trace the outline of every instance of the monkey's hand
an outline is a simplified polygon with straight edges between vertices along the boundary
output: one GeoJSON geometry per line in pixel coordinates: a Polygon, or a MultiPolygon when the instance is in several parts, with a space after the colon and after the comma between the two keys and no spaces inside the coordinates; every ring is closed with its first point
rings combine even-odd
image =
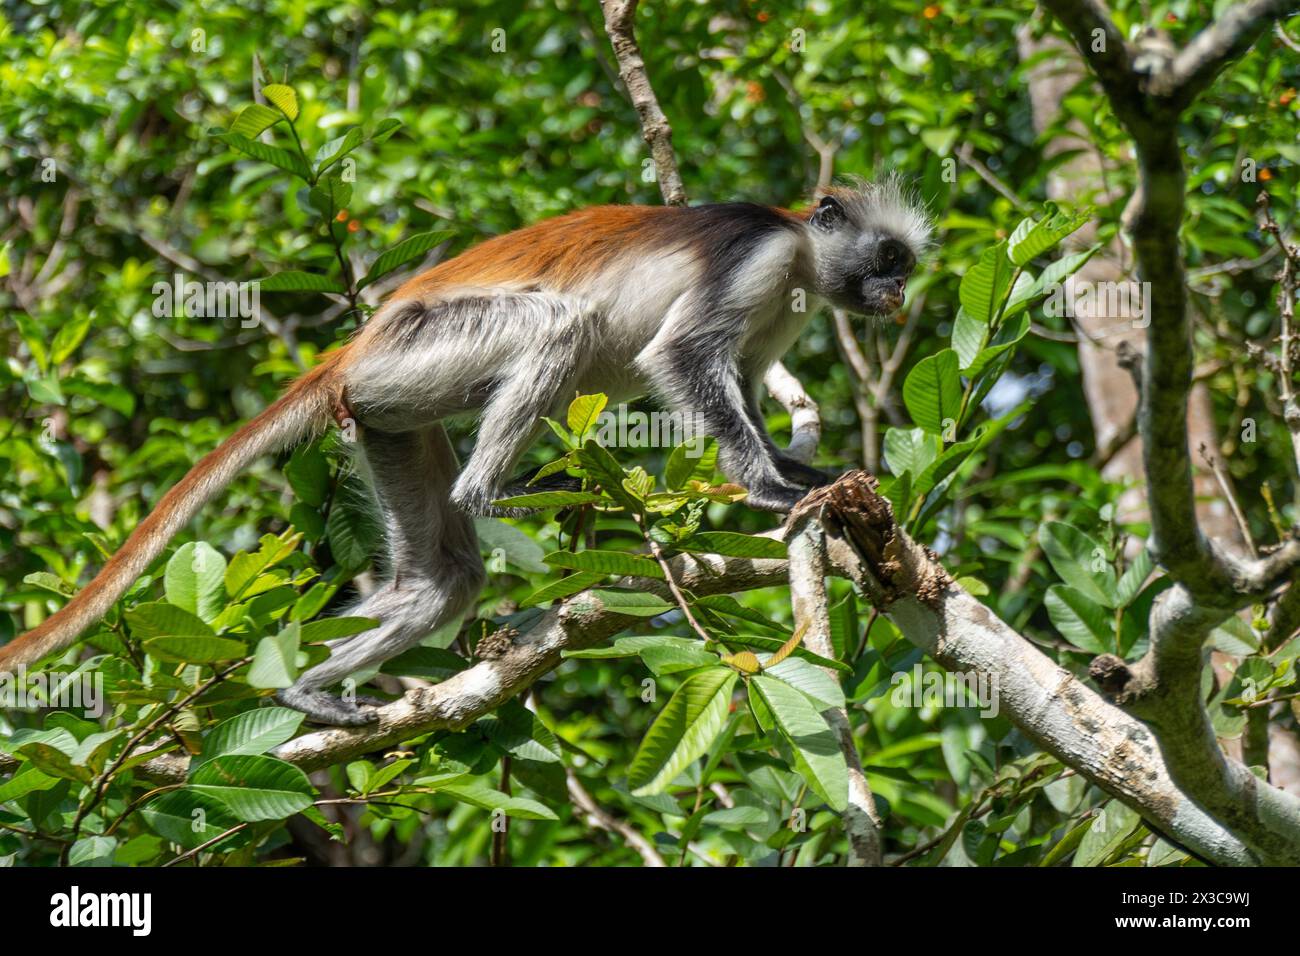
{"type": "Polygon", "coordinates": [[[783,514],[787,513],[807,494],[807,489],[792,485],[772,483],[750,485],[744,502],[751,508],[783,514]]]}
{"type": "Polygon", "coordinates": [[[776,466],[781,475],[787,482],[805,489],[809,489],[830,484],[836,480],[836,476],[822,470],[803,463],[787,455],[782,454],[776,456],[775,461],[776,466]]]}

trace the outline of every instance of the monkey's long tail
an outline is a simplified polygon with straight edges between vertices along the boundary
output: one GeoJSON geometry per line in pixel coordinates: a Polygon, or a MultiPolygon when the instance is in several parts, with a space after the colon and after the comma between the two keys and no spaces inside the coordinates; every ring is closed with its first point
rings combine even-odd
{"type": "Polygon", "coordinates": [[[204,505],[259,456],[298,442],[327,428],[337,396],[334,383],[342,349],[294,383],[284,395],[202,459],[169,491],[89,584],[82,588],[70,602],[34,629],[0,648],[0,673],[13,673],[20,665],[28,665],[74,644],[84,631],[99,620],[162,551],[168,542],[204,505]]]}

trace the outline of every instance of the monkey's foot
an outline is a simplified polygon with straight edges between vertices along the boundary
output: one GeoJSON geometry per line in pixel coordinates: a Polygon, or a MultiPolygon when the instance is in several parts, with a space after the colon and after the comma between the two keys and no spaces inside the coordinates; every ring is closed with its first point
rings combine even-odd
{"type": "Polygon", "coordinates": [[[320,691],[310,691],[291,687],[277,691],[275,697],[279,703],[303,713],[317,722],[339,726],[362,726],[378,722],[378,713],[363,710],[354,704],[320,691]]]}

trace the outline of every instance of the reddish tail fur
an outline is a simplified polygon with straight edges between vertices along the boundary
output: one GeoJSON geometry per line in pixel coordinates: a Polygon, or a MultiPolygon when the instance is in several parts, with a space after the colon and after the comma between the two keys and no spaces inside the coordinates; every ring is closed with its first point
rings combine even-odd
{"type": "Polygon", "coordinates": [[[226,442],[200,460],[165,496],[89,584],[65,606],[34,629],[0,648],[0,673],[11,672],[71,646],[85,630],[98,621],[161,552],[168,542],[201,508],[255,459],[266,453],[292,445],[326,428],[338,399],[336,382],[342,349],[292,385],[285,395],[233,434],[226,442]]]}

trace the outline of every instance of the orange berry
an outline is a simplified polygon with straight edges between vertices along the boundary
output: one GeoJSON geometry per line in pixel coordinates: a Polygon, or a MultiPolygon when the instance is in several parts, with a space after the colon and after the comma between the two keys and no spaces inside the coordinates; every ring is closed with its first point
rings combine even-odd
{"type": "Polygon", "coordinates": [[[756,16],[757,20],[761,23],[767,23],[770,19],[770,14],[765,11],[760,11],[756,16]]]}
{"type": "Polygon", "coordinates": [[[347,221],[348,216],[348,211],[345,209],[340,209],[336,216],[336,221],[341,222],[347,221]]]}
{"type": "Polygon", "coordinates": [[[1174,13],[1170,12],[1166,14],[1166,22],[1171,23],[1178,23],[1178,17],[1174,13]]]}
{"type": "Polygon", "coordinates": [[[1267,181],[1272,179],[1272,172],[1267,168],[1260,168],[1258,171],[1258,178],[1262,181],[1267,181]]]}
{"type": "Polygon", "coordinates": [[[932,20],[939,16],[942,11],[941,7],[936,4],[929,4],[923,10],[923,18],[932,20]]]}
{"type": "Polygon", "coordinates": [[[348,222],[347,228],[348,232],[353,233],[357,232],[360,228],[360,222],[354,219],[348,222]]]}
{"type": "Polygon", "coordinates": [[[1279,97],[1279,103],[1284,105],[1289,103],[1295,99],[1297,95],[1297,92],[1293,87],[1283,92],[1279,97]]]}

